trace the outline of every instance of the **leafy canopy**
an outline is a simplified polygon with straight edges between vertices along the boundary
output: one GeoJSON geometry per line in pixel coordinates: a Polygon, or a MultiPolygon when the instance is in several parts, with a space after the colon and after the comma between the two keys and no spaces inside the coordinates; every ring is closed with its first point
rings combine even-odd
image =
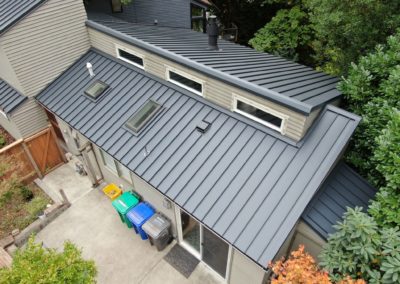
{"type": "Polygon", "coordinates": [[[383,130],[381,135],[376,138],[377,147],[374,153],[373,159],[377,164],[377,170],[384,176],[386,183],[385,187],[380,188],[375,201],[373,201],[369,209],[370,214],[376,219],[379,224],[388,227],[400,226],[400,210],[399,206],[400,194],[400,111],[394,108],[389,115],[389,121],[387,127],[383,130]]]}
{"type": "Polygon", "coordinates": [[[259,51],[270,52],[274,54],[279,55],[298,62],[300,56],[304,60],[313,52],[309,44],[313,36],[313,31],[311,26],[309,23],[307,13],[298,5],[297,5],[290,9],[283,9],[277,12],[276,16],[272,18],[272,20],[262,28],[255,33],[254,37],[248,42],[252,47],[259,51]]]}
{"type": "Polygon", "coordinates": [[[367,177],[376,186],[385,186],[386,182],[382,170],[378,170],[378,166],[382,161],[378,159],[371,159],[378,146],[377,137],[381,135],[382,130],[387,126],[390,119],[390,113],[393,108],[400,109],[400,102],[399,98],[400,90],[400,31],[394,35],[389,37],[386,45],[377,45],[375,51],[363,57],[361,57],[358,64],[352,64],[348,76],[344,78],[339,87],[346,99],[347,108],[351,111],[363,117],[363,119],[355,133],[346,158],[359,170],[362,175],[367,177]]]}
{"type": "Polygon", "coordinates": [[[95,283],[96,269],[94,262],[82,259],[81,251],[71,242],[64,243],[64,251],[60,253],[53,249],[43,248],[40,244],[36,244],[32,236],[28,242],[26,249],[18,251],[14,257],[11,269],[4,269],[0,270],[0,284],[29,284],[33,283],[44,284],[86,284],[95,283]]]}

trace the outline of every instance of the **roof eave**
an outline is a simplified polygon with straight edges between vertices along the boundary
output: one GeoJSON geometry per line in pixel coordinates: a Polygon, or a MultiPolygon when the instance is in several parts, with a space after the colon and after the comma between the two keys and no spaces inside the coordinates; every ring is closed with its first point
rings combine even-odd
{"type": "Polygon", "coordinates": [[[315,109],[319,107],[319,105],[311,105],[295,100],[271,90],[262,87],[251,83],[228,74],[195,62],[194,61],[169,51],[143,41],[110,28],[91,20],[87,20],[86,25],[96,30],[117,38],[123,41],[141,48],[187,67],[192,68],[200,72],[250,92],[253,94],[263,98],[267,98],[274,102],[284,105],[298,112],[308,115],[315,109]]]}

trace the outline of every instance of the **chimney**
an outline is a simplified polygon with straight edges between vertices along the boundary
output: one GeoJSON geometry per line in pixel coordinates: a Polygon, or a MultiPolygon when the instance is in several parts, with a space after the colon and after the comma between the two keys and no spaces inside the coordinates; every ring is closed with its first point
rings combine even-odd
{"type": "Polygon", "coordinates": [[[219,34],[218,27],[216,21],[216,16],[212,15],[213,16],[209,16],[207,28],[208,40],[208,49],[213,50],[218,50],[218,44],[217,42],[219,34]]]}

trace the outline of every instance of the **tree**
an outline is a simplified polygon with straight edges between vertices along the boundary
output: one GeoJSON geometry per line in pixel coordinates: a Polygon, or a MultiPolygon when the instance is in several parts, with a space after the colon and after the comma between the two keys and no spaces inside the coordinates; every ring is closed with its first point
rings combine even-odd
{"type": "Polygon", "coordinates": [[[399,206],[400,194],[400,111],[394,108],[389,115],[389,121],[387,127],[382,131],[381,135],[376,138],[377,146],[373,159],[377,164],[377,170],[384,176],[386,183],[385,187],[380,188],[375,201],[372,202],[369,211],[378,223],[383,226],[393,227],[400,226],[400,210],[399,206]]]}
{"type": "Polygon", "coordinates": [[[11,269],[4,269],[0,270],[0,284],[28,284],[32,283],[51,284],[63,284],[67,283],[74,284],[84,284],[95,283],[96,269],[93,261],[84,260],[81,255],[81,251],[77,249],[75,245],[70,242],[64,243],[64,251],[60,253],[53,249],[47,249],[36,243],[32,236],[28,242],[26,249],[18,251],[14,257],[11,269]]]}
{"type": "MultiPolygon", "coordinates": [[[[327,272],[318,267],[313,257],[306,252],[304,245],[300,245],[298,249],[292,252],[288,260],[282,259],[273,263],[275,264],[270,263],[269,266],[273,271],[273,275],[271,281],[272,284],[302,283],[313,284],[330,284],[332,283],[327,272]]],[[[365,281],[360,279],[356,280],[347,277],[341,281],[340,284],[365,284],[365,281]]]]}
{"type": "Polygon", "coordinates": [[[389,0],[385,1],[375,0],[306,0],[306,4],[310,10],[310,20],[315,30],[316,41],[314,46],[317,56],[317,62],[322,69],[330,73],[339,75],[346,74],[351,62],[357,62],[360,55],[364,55],[373,50],[376,45],[384,42],[386,37],[394,33],[396,28],[400,26],[400,1],[396,0],[389,0]]]}
{"type": "Polygon", "coordinates": [[[221,24],[226,28],[230,28],[234,23],[238,28],[238,43],[243,44],[247,44],[252,35],[275,15],[276,12],[285,5],[281,3],[286,1],[270,0],[267,1],[263,0],[213,0],[212,12],[217,16],[221,24]]]}
{"type": "Polygon", "coordinates": [[[356,167],[361,174],[369,179],[377,187],[385,186],[386,182],[384,176],[377,168],[380,162],[379,159],[371,159],[378,146],[376,139],[387,125],[390,119],[390,113],[393,108],[400,108],[400,101],[398,98],[400,91],[400,31],[394,35],[389,37],[386,45],[378,45],[374,52],[360,58],[358,64],[352,64],[347,77],[340,83],[339,88],[343,93],[346,101],[347,108],[351,111],[363,117],[363,119],[355,133],[347,155],[347,160],[356,167]]]}
{"type": "Polygon", "coordinates": [[[311,45],[313,38],[314,32],[309,20],[308,14],[303,5],[298,4],[290,9],[282,9],[277,12],[276,16],[262,28],[258,30],[254,36],[249,42],[250,45],[257,50],[272,53],[296,61],[301,61],[301,63],[308,65],[312,65],[312,59],[313,51],[311,45]]]}
{"type": "Polygon", "coordinates": [[[339,281],[347,276],[354,278],[360,277],[364,279],[369,283],[397,283],[400,279],[400,231],[396,228],[380,228],[374,219],[359,208],[352,209],[350,207],[344,215],[344,220],[335,225],[336,232],[328,238],[327,246],[323,250],[320,257],[322,258],[321,266],[328,270],[333,281],[339,281]]]}

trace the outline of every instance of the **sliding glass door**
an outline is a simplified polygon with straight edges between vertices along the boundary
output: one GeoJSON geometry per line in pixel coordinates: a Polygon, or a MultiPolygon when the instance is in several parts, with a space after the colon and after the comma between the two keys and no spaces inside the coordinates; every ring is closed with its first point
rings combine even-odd
{"type": "Polygon", "coordinates": [[[178,209],[179,227],[180,230],[179,235],[179,240],[181,245],[195,256],[201,260],[224,278],[226,278],[229,258],[229,245],[208,229],[200,224],[200,223],[184,211],[178,209]]]}

